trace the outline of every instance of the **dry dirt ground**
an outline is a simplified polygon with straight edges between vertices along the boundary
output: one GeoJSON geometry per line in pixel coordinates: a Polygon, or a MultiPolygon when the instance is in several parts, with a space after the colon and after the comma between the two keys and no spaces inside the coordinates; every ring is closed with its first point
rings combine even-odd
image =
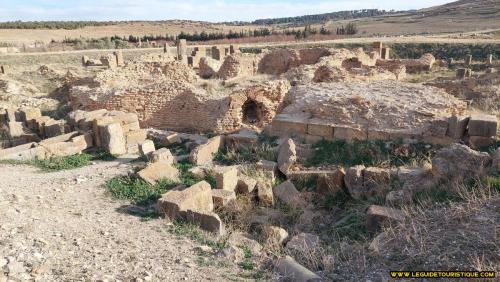
{"type": "MultiPolygon", "coordinates": [[[[201,267],[196,249],[197,245],[185,237],[178,237],[168,231],[168,225],[161,219],[145,220],[125,212],[128,203],[114,200],[107,196],[102,185],[106,179],[129,171],[132,165],[117,161],[111,162],[99,162],[89,166],[73,170],[49,173],[42,172],[35,168],[26,166],[0,165],[0,247],[0,269],[8,270],[10,281],[204,281],[222,281],[236,279],[239,270],[230,263],[222,267],[201,267]]],[[[7,281],[0,270],[0,281],[7,281]]]]}

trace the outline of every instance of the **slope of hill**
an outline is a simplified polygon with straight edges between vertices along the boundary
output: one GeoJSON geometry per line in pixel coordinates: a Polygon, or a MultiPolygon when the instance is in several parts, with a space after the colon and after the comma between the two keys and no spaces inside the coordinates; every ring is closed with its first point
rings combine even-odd
{"type": "Polygon", "coordinates": [[[405,34],[434,34],[454,32],[466,32],[500,28],[500,0],[462,0],[439,6],[432,7],[412,12],[402,12],[402,13],[366,18],[341,21],[332,21],[327,24],[327,27],[331,28],[351,22],[355,22],[362,33],[367,34],[400,35],[405,34]]]}
{"type": "MultiPolygon", "coordinates": [[[[378,10],[347,11],[287,18],[257,20],[251,23],[240,22],[228,23],[213,23],[194,21],[171,20],[167,21],[117,22],[109,22],[98,24],[84,24],[82,28],[65,29],[56,24],[54,28],[46,27],[42,29],[37,28],[27,29],[30,24],[23,24],[23,29],[2,29],[0,23],[0,43],[17,44],[39,42],[61,41],[67,38],[98,38],[115,36],[126,37],[130,35],[136,36],[155,35],[177,35],[181,32],[187,33],[216,32],[228,33],[230,31],[236,32],[252,30],[264,27],[276,30],[299,28],[312,24],[314,28],[324,27],[332,31],[353,21],[358,26],[360,35],[365,37],[374,36],[420,35],[469,32],[487,30],[500,30],[500,0],[461,0],[447,4],[414,11],[396,12],[389,12],[378,10]]],[[[73,22],[73,26],[78,26],[78,22],[73,22]]]]}

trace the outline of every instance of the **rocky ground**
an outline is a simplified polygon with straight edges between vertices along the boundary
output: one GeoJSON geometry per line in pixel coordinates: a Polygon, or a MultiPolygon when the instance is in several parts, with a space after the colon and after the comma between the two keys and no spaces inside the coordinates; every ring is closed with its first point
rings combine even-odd
{"type": "Polygon", "coordinates": [[[160,219],[145,220],[130,214],[128,202],[116,201],[106,195],[102,185],[106,180],[116,175],[125,173],[132,167],[121,160],[110,162],[100,162],[75,170],[47,173],[28,166],[0,165],[0,259],[0,281],[200,281],[219,281],[233,279],[242,271],[228,263],[221,267],[210,267],[200,262],[196,243],[184,237],[178,237],[168,231],[168,225],[160,219]]]}

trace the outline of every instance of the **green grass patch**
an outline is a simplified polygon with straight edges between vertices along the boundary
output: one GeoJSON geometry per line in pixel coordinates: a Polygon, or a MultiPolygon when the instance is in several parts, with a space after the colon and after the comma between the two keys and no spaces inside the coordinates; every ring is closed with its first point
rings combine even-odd
{"type": "Polygon", "coordinates": [[[151,185],[136,177],[128,176],[117,176],[106,181],[105,186],[107,192],[112,196],[119,199],[126,199],[130,200],[135,204],[142,206],[151,204],[158,200],[164,192],[165,193],[179,184],[168,181],[161,181],[154,185],[151,185]]]}
{"type": "Polygon", "coordinates": [[[277,161],[277,154],[275,150],[274,151],[274,146],[268,143],[260,143],[251,147],[239,148],[233,147],[227,148],[227,147],[220,149],[214,157],[214,161],[220,164],[225,165],[234,165],[248,163],[254,163],[260,160],[277,161]]]}
{"type": "Polygon", "coordinates": [[[366,217],[365,213],[358,211],[353,210],[349,217],[345,221],[334,227],[332,229],[333,234],[338,238],[342,240],[365,241],[368,237],[368,232],[366,228],[366,217]]]}
{"type": "Polygon", "coordinates": [[[329,141],[323,140],[315,144],[315,153],[311,158],[307,160],[305,165],[309,167],[324,165],[335,165],[352,166],[356,165],[375,166],[398,166],[416,164],[430,160],[437,148],[432,146],[421,143],[411,144],[403,144],[402,141],[393,142],[375,141],[361,141],[355,140],[351,142],[347,142],[344,140],[329,141]]]}

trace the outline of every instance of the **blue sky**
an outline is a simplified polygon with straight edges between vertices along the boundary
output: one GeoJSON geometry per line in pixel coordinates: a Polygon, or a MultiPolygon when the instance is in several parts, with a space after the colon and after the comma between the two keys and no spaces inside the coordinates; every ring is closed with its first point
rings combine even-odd
{"type": "Polygon", "coordinates": [[[0,21],[26,20],[158,20],[181,19],[211,21],[215,22],[240,20],[245,21],[264,18],[295,16],[310,14],[324,13],[336,11],[370,8],[403,10],[421,8],[444,4],[452,0],[424,0],[412,1],[390,0],[293,0],[286,1],[280,0],[180,0],[173,1],[167,0],[63,0],[56,1],[51,0],[0,0],[0,21]]]}

